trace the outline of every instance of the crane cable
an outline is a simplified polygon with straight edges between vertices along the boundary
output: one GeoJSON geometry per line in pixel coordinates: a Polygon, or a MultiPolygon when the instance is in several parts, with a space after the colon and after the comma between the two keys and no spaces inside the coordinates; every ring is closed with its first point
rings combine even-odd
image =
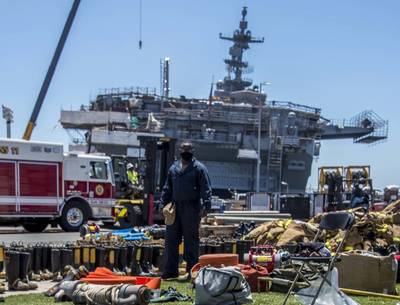
{"type": "Polygon", "coordinates": [[[139,49],[142,49],[142,0],[139,0],[139,49]]]}

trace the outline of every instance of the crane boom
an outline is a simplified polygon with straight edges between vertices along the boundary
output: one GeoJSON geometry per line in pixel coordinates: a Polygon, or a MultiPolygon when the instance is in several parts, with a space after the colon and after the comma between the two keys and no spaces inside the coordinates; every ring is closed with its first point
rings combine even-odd
{"type": "Polygon", "coordinates": [[[78,9],[81,0],[74,0],[74,1],[68,16],[62,32],[52,59],[43,82],[38,96],[32,113],[23,136],[23,140],[30,140],[33,130],[36,125],[36,121],[40,112],[41,108],[49,87],[61,54],[78,9]]]}

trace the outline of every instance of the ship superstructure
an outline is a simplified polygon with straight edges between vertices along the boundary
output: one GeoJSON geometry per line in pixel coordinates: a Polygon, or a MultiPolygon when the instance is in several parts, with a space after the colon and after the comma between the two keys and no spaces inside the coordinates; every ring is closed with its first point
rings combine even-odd
{"type": "Polygon", "coordinates": [[[364,111],[349,120],[343,120],[339,123],[321,117],[321,109],[282,101],[266,101],[266,95],[261,91],[259,86],[252,86],[252,81],[243,77],[243,73],[250,72],[251,68],[244,58],[244,53],[251,43],[262,43],[264,39],[255,38],[248,29],[247,8],[243,8],[239,28],[230,36],[220,34],[220,38],[232,42],[229,52],[230,58],[224,60],[229,74],[222,80],[216,83],[216,88],[208,98],[200,99],[168,96],[169,87],[164,85],[162,90],[163,94],[159,95],[153,90],[138,87],[109,89],[102,91],[87,107],[83,106],[79,111],[61,111],[61,124],[68,130],[74,129],[81,131],[86,149],[113,155],[125,155],[141,147],[140,137],[149,133],[182,141],[191,139],[196,146],[196,157],[208,167],[213,187],[216,193],[221,195],[228,194],[228,190],[247,191],[256,191],[256,172],[258,156],[258,145],[260,141],[260,191],[277,192],[288,192],[304,193],[310,175],[313,158],[318,155],[321,140],[351,138],[356,143],[376,143],[387,138],[388,123],[372,111],[364,111]]]}

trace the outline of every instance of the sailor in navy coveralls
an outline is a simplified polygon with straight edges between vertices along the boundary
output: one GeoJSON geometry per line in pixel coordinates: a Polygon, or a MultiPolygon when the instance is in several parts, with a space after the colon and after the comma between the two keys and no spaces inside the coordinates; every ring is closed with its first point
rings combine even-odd
{"type": "Polygon", "coordinates": [[[206,167],[194,158],[193,154],[194,150],[191,142],[183,142],[180,146],[180,153],[181,159],[177,161],[170,167],[165,184],[163,188],[160,202],[162,207],[172,201],[176,207],[176,217],[174,223],[166,227],[165,256],[165,263],[162,278],[165,279],[178,277],[179,253],[179,247],[183,236],[184,242],[184,259],[187,264],[186,269],[187,273],[186,276],[190,279],[190,269],[198,262],[199,252],[199,227],[201,218],[207,215],[211,208],[211,201],[212,193],[209,176],[206,167]]]}

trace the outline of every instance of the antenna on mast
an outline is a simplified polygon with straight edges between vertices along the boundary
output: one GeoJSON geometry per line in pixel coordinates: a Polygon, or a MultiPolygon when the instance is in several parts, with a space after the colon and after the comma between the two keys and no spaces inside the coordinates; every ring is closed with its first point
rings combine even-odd
{"type": "Polygon", "coordinates": [[[213,74],[212,79],[210,90],[209,96],[208,109],[208,126],[210,126],[211,118],[212,101],[213,95],[214,76],[213,74]]]}

